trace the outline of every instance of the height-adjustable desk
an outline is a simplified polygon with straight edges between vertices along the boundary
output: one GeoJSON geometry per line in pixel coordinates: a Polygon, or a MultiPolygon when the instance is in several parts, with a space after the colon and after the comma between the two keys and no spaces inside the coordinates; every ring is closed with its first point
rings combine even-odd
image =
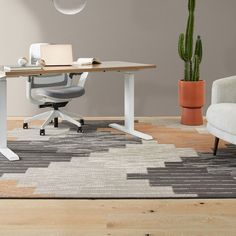
{"type": "Polygon", "coordinates": [[[147,140],[151,140],[153,138],[151,136],[134,130],[134,75],[136,71],[147,69],[152,69],[157,67],[151,64],[141,64],[126,62],[111,61],[109,62],[101,62],[103,63],[98,65],[82,66],[75,66],[53,67],[46,67],[42,69],[38,70],[29,70],[6,72],[0,72],[0,153],[4,155],[8,160],[12,161],[19,160],[19,156],[12,151],[7,147],[7,82],[6,78],[17,77],[24,77],[40,75],[60,74],[67,73],[71,73],[96,72],[104,72],[109,71],[120,72],[124,74],[125,92],[125,125],[123,126],[116,124],[111,124],[110,127],[140,138],[147,140]]]}

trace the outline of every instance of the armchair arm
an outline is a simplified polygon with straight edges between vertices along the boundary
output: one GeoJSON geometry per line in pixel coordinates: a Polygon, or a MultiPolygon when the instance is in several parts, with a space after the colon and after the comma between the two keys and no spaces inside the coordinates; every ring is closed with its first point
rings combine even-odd
{"type": "Polygon", "coordinates": [[[217,80],[213,83],[212,90],[212,104],[223,103],[236,103],[236,76],[232,76],[232,77],[225,78],[217,80]]]}

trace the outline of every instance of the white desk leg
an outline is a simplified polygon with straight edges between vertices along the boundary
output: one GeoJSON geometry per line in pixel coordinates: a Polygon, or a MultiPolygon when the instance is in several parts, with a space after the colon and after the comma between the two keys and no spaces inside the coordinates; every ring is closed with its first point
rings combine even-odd
{"type": "Polygon", "coordinates": [[[110,127],[118,130],[132,135],[139,138],[146,140],[151,140],[154,138],[151,136],[134,130],[134,74],[132,73],[127,73],[129,72],[125,73],[125,126],[123,126],[116,124],[111,124],[109,125],[110,127]]]}
{"type": "Polygon", "coordinates": [[[17,155],[7,147],[7,82],[5,77],[1,77],[0,80],[0,153],[4,155],[8,160],[13,161],[19,160],[19,159],[18,155],[17,155]]]}

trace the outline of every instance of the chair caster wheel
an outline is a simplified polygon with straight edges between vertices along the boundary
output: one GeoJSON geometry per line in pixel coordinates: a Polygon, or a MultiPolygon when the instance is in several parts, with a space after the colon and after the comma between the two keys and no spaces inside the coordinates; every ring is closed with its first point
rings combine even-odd
{"type": "Polygon", "coordinates": [[[79,127],[77,131],[77,133],[84,133],[83,129],[81,128],[83,127],[79,127]]]}
{"type": "Polygon", "coordinates": [[[79,121],[81,125],[85,125],[85,123],[84,119],[80,119],[80,121],[79,121]]]}
{"type": "Polygon", "coordinates": [[[23,129],[29,129],[28,124],[29,123],[23,123],[23,129]]]}
{"type": "Polygon", "coordinates": [[[41,129],[40,132],[40,136],[45,136],[45,129],[41,129]]]}

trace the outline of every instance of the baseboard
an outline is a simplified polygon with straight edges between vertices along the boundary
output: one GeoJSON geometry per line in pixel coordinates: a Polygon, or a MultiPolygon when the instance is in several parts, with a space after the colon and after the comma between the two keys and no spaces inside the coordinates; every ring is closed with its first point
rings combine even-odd
{"type": "MultiPolygon", "coordinates": [[[[125,117],[119,116],[115,117],[107,116],[102,116],[100,117],[84,117],[85,120],[123,120],[124,118],[125,117]]],[[[164,118],[169,119],[175,119],[180,117],[178,116],[147,116],[145,117],[135,117],[135,119],[152,119],[161,118],[166,119],[164,118]]],[[[23,120],[28,117],[8,117],[8,118],[9,121],[14,120],[12,121],[19,120],[23,120]]]]}
{"type": "MultiPolygon", "coordinates": [[[[82,117],[86,120],[120,120],[124,119],[124,117],[82,117]]],[[[14,120],[12,121],[17,120],[25,120],[23,119],[28,118],[28,116],[24,117],[8,117],[8,118],[9,121],[14,120]]]]}

